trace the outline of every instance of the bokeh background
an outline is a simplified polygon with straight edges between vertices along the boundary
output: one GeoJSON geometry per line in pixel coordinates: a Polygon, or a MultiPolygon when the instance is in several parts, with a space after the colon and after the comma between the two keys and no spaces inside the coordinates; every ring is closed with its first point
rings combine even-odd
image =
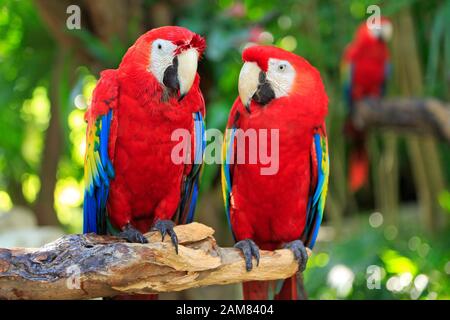
{"type": "MultiPolygon", "coordinates": [[[[391,17],[394,27],[394,36],[390,44],[394,74],[388,90],[388,96],[431,96],[444,101],[449,100],[450,68],[450,1],[433,1],[403,0],[393,1],[329,0],[282,1],[250,0],[171,0],[163,1],[141,0],[0,0],[0,247],[24,246],[37,247],[66,233],[81,233],[82,226],[84,133],[86,128],[83,117],[100,71],[107,68],[116,68],[127,48],[145,31],[158,26],[174,24],[184,26],[206,37],[208,47],[199,67],[207,109],[207,127],[223,129],[231,106],[237,94],[237,80],[241,64],[240,51],[249,42],[276,45],[303,56],[320,70],[330,99],[328,125],[331,160],[331,172],[328,202],[319,240],[304,276],[306,290],[311,299],[450,299],[450,242],[449,233],[450,193],[448,183],[450,175],[450,150],[448,144],[429,136],[383,130],[372,130],[369,143],[372,168],[371,183],[356,194],[349,193],[346,180],[348,144],[342,133],[346,112],[340,83],[339,66],[342,53],[358,25],[367,18],[366,7],[371,4],[379,4],[383,15],[391,17]],[[66,29],[67,6],[77,4],[81,10],[81,30],[66,29]],[[400,60],[415,69],[395,68],[400,60]],[[412,78],[415,86],[408,86],[412,78]]],[[[232,246],[232,241],[222,205],[218,165],[205,167],[196,219],[213,227],[220,246],[232,246]]],[[[162,298],[212,299],[218,298],[239,299],[241,295],[239,285],[195,289],[175,294],[162,295],[162,298]]]]}

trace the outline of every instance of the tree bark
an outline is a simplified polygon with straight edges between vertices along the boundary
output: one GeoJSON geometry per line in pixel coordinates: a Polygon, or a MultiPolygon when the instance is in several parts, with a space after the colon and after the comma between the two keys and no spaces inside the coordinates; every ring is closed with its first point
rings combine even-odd
{"type": "Polygon", "coordinates": [[[388,98],[384,99],[369,99],[357,103],[353,117],[353,121],[358,128],[367,130],[375,128],[391,129],[395,131],[427,135],[433,135],[438,138],[450,143],[450,105],[433,98],[388,98]]]}
{"type": "Polygon", "coordinates": [[[175,226],[179,241],[179,252],[177,256],[168,236],[162,243],[160,234],[155,232],[145,234],[149,240],[148,244],[127,243],[118,238],[93,234],[65,236],[39,249],[0,249],[0,298],[7,299],[83,299],[114,296],[120,294],[145,294],[178,291],[203,286],[228,284],[254,280],[272,280],[288,278],[297,272],[298,266],[290,250],[262,251],[259,266],[255,266],[251,272],[246,271],[243,257],[238,249],[218,247],[213,237],[214,229],[198,223],[175,226]]]}

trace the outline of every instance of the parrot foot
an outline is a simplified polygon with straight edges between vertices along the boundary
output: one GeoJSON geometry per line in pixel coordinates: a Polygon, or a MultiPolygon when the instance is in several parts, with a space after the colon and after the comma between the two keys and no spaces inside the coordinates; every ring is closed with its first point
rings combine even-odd
{"type": "Polygon", "coordinates": [[[163,242],[166,234],[170,235],[173,246],[174,245],[176,253],[178,254],[178,239],[176,234],[174,230],[175,223],[173,221],[169,220],[157,220],[152,228],[152,231],[159,231],[162,236],[162,240],[163,242]]]}
{"type": "Polygon", "coordinates": [[[257,246],[253,240],[249,239],[245,239],[238,242],[234,245],[234,247],[242,251],[242,252],[244,256],[246,265],[246,269],[247,271],[251,271],[253,267],[252,261],[252,257],[255,257],[257,263],[257,267],[259,265],[260,255],[258,246],[257,246]]]}
{"type": "Polygon", "coordinates": [[[141,232],[134,228],[131,224],[127,224],[123,229],[118,235],[118,237],[126,239],[128,242],[137,243],[148,243],[148,241],[141,232]]]}
{"type": "Polygon", "coordinates": [[[308,259],[308,255],[305,247],[302,241],[300,240],[297,240],[290,242],[285,245],[284,248],[292,251],[296,260],[298,261],[299,265],[299,272],[303,272],[305,270],[308,259]]]}

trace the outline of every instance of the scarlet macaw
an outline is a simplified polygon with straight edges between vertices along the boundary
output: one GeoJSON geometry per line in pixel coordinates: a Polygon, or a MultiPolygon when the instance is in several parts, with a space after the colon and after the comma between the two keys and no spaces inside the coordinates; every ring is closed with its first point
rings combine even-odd
{"type": "MultiPolygon", "coordinates": [[[[329,161],[325,123],[327,112],[328,99],[319,72],[303,58],[294,54],[272,46],[252,46],[243,51],[244,64],[239,75],[239,96],[235,101],[230,113],[223,148],[222,187],[226,211],[236,243],[235,247],[240,249],[245,257],[247,270],[253,269],[252,256],[259,262],[259,248],[273,250],[284,246],[293,251],[295,257],[299,262],[299,271],[305,270],[308,257],[305,247],[313,248],[322,219],[327,191],[329,168],[329,161]],[[236,142],[239,134],[252,129],[279,129],[279,164],[278,173],[271,175],[261,175],[262,164],[236,163],[236,155],[244,150],[239,149],[236,142]]],[[[250,281],[243,284],[244,299],[268,299],[271,283],[250,281]]],[[[276,299],[297,299],[296,276],[285,281],[276,299]]],[[[244,148],[247,155],[251,152],[248,143],[244,148]]],[[[268,146],[275,141],[268,141],[268,146]]]]}
{"type": "Polygon", "coordinates": [[[359,27],[356,33],[355,38],[346,48],[341,65],[341,72],[343,79],[345,99],[349,110],[349,117],[345,127],[345,131],[351,142],[351,149],[349,171],[349,188],[354,192],[358,190],[367,183],[368,178],[369,164],[367,152],[365,145],[365,132],[357,128],[351,118],[354,112],[355,102],[368,98],[380,98],[385,94],[386,82],[390,74],[389,51],[387,44],[392,35],[392,23],[386,18],[382,17],[378,29],[375,25],[369,27],[368,23],[362,23],[359,27]]]}
{"type": "Polygon", "coordinates": [[[87,126],[85,169],[84,232],[118,235],[132,242],[148,242],[143,235],[152,226],[164,236],[168,233],[178,253],[177,234],[173,231],[174,223],[187,223],[192,221],[198,193],[199,173],[205,146],[204,122],[205,104],[199,85],[200,78],[197,72],[197,62],[205,48],[205,42],[202,37],[184,28],[169,26],[151,30],[140,37],[126,52],[118,69],[103,71],[93,94],[92,104],[85,115],[87,126]],[[192,136],[192,160],[177,165],[171,157],[172,148],[179,142],[171,140],[171,135],[175,129],[186,129],[192,136]]]}

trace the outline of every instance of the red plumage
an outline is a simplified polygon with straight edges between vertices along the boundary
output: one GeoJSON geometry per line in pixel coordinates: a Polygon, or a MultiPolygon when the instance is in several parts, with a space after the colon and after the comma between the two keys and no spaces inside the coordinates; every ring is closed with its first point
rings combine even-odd
{"type": "MultiPolygon", "coordinates": [[[[379,98],[383,96],[388,73],[389,59],[389,50],[386,41],[387,36],[383,34],[385,28],[392,28],[390,21],[386,18],[382,17],[380,21],[380,25],[378,29],[370,29],[366,22],[362,23],[357,30],[354,40],[346,47],[343,57],[343,64],[346,79],[347,101],[352,114],[355,102],[367,98],[379,98]]],[[[365,133],[356,127],[350,118],[346,121],[345,132],[352,143],[349,168],[349,187],[354,192],[358,190],[367,183],[369,170],[369,159],[365,144],[365,133]]]]}
{"type": "MultiPolygon", "coordinates": [[[[135,242],[147,242],[142,235],[153,225],[164,235],[168,232],[177,251],[177,242],[171,219],[178,213],[176,221],[186,222],[191,219],[196,200],[192,196],[194,188],[198,188],[198,168],[188,163],[175,163],[171,157],[173,149],[180,141],[172,141],[172,134],[175,130],[184,129],[191,133],[191,161],[199,144],[194,139],[202,134],[203,127],[194,124],[205,116],[205,105],[199,86],[200,79],[193,65],[205,49],[205,39],[184,28],[171,26],[151,30],[140,37],[124,56],[118,69],[103,71],[93,94],[93,101],[85,116],[88,123],[85,169],[86,186],[84,212],[85,232],[113,233],[135,242]],[[181,56],[183,60],[183,69],[179,72],[181,56]]],[[[155,295],[120,296],[116,299],[156,299],[155,295]]]]}
{"type": "MultiPolygon", "coordinates": [[[[369,97],[381,97],[384,84],[386,80],[386,65],[389,60],[389,50],[385,41],[374,36],[365,22],[359,26],[356,34],[355,39],[348,45],[344,53],[343,59],[345,63],[352,65],[351,86],[351,96],[353,101],[357,101],[369,97]]],[[[381,19],[381,24],[390,23],[385,17],[381,19]]]]}
{"type": "Polygon", "coordinates": [[[149,31],[138,39],[125,55],[118,69],[104,71],[93,95],[93,102],[86,114],[86,121],[93,121],[113,109],[113,115],[108,150],[115,172],[115,178],[111,180],[107,208],[108,216],[112,225],[120,231],[128,222],[143,233],[148,231],[155,219],[171,219],[180,204],[181,186],[183,176],[188,174],[191,167],[183,164],[174,164],[171,158],[171,150],[179,141],[171,141],[171,133],[177,129],[187,129],[193,134],[194,123],[192,113],[199,111],[205,113],[204,101],[199,86],[199,76],[197,74],[191,89],[180,103],[177,96],[164,97],[164,88],[149,70],[151,45],[155,39],[164,39],[183,47],[179,51],[198,46],[199,57],[204,49],[204,39],[186,29],[179,27],[164,27],[149,31]]]}
{"type": "MultiPolygon", "coordinates": [[[[311,163],[311,150],[314,132],[318,128],[325,129],[324,120],[327,113],[328,99],[319,72],[304,59],[296,55],[274,47],[254,46],[245,50],[243,54],[243,62],[255,62],[261,70],[268,71],[269,58],[288,61],[294,68],[296,73],[294,81],[288,95],[274,99],[263,106],[252,100],[248,112],[239,98],[235,101],[230,114],[227,128],[236,127],[245,131],[249,129],[279,129],[279,171],[274,175],[261,175],[260,169],[268,166],[260,164],[235,164],[230,168],[232,184],[229,214],[231,226],[236,240],[251,239],[262,249],[271,250],[279,248],[284,244],[300,238],[305,228],[308,200],[314,184],[311,163]]],[[[257,282],[244,283],[244,299],[268,299],[268,289],[272,284],[257,282]]],[[[295,298],[287,287],[278,298],[288,299],[295,298]]],[[[246,156],[250,152],[248,143],[246,145],[246,156]]],[[[269,138],[267,150],[271,150],[271,142],[269,138]]]]}

